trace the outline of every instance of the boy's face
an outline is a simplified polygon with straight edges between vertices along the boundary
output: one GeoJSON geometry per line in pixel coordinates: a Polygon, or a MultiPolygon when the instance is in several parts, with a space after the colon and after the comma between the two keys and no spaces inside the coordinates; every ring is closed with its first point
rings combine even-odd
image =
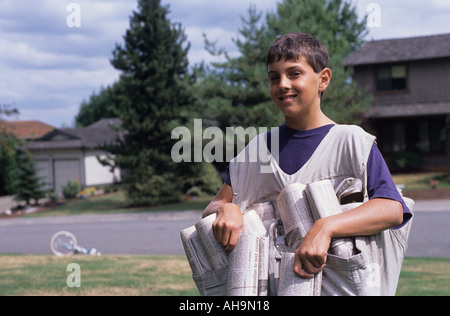
{"type": "Polygon", "coordinates": [[[283,113],[287,119],[291,119],[306,118],[310,112],[320,110],[320,101],[321,93],[325,91],[331,77],[331,71],[327,68],[319,73],[315,73],[313,69],[306,60],[302,57],[297,61],[280,59],[282,60],[268,64],[268,76],[270,83],[270,93],[273,100],[276,105],[283,113]],[[330,76],[328,77],[328,71],[330,76]]]}

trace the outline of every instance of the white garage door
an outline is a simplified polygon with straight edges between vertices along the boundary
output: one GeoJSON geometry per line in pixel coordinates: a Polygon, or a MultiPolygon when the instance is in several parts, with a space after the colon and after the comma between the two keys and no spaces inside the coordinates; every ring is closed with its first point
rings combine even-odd
{"type": "Polygon", "coordinates": [[[62,193],[62,186],[67,184],[69,180],[72,181],[77,181],[81,183],[81,176],[80,161],[77,159],[70,159],[65,160],[54,160],[54,168],[55,188],[56,192],[61,195],[62,193]]]}

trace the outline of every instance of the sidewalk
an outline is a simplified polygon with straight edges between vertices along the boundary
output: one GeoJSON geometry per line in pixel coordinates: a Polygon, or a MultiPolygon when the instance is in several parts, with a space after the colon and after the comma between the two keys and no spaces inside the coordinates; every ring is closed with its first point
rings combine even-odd
{"type": "Polygon", "coordinates": [[[444,199],[440,200],[421,200],[415,201],[415,210],[416,212],[427,211],[450,211],[450,199],[444,199]]]}
{"type": "MultiPolygon", "coordinates": [[[[415,212],[432,211],[450,211],[450,199],[442,199],[440,200],[421,200],[415,201],[415,212]]],[[[17,205],[17,202],[14,201],[12,197],[0,197],[0,216],[4,211],[8,210],[17,205]]]]}

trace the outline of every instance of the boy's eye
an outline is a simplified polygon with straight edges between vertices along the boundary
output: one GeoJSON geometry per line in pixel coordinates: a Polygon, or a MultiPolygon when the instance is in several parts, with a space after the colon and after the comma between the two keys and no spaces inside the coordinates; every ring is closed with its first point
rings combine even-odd
{"type": "Polygon", "coordinates": [[[269,79],[270,82],[274,82],[278,80],[279,78],[279,76],[270,76],[269,79]]]}
{"type": "Polygon", "coordinates": [[[290,73],[290,77],[297,77],[301,75],[301,72],[298,71],[290,73]]]}

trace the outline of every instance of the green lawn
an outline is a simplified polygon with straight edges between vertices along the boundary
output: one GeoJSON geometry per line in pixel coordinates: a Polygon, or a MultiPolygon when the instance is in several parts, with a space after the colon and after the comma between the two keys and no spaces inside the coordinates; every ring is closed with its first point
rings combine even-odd
{"type": "Polygon", "coordinates": [[[145,295],[149,296],[154,295],[172,296],[185,295],[199,295],[192,278],[189,265],[183,256],[104,256],[98,257],[81,255],[65,258],[47,256],[25,255],[0,255],[0,296],[9,295],[18,295],[22,296],[35,295],[80,295],[84,296],[97,295],[119,295],[126,296],[145,295]],[[74,281],[73,270],[67,268],[70,263],[77,263],[80,268],[80,287],[69,287],[67,281],[74,281]]]}
{"type": "MultiPolygon", "coordinates": [[[[153,255],[139,256],[110,255],[97,257],[79,255],[66,258],[47,256],[23,255],[0,255],[0,296],[9,295],[19,295],[23,296],[34,295],[120,295],[124,296],[135,295],[149,295],[174,296],[199,295],[191,276],[191,271],[184,256],[157,256],[153,255]],[[71,263],[77,263],[80,268],[80,287],[69,287],[67,281],[73,280],[71,276],[72,270],[67,271],[67,266],[71,263]]],[[[406,258],[399,282],[397,296],[408,296],[412,295],[421,296],[431,295],[446,296],[450,295],[450,259],[412,258],[406,258]]]]}
{"type": "Polygon", "coordinates": [[[397,295],[406,296],[450,296],[450,259],[434,258],[406,258],[401,274],[397,292],[397,295]]]}
{"type": "Polygon", "coordinates": [[[129,207],[126,200],[125,194],[122,192],[118,192],[99,196],[92,196],[87,199],[76,199],[68,201],[59,206],[47,211],[35,213],[27,216],[63,216],[89,214],[101,214],[142,212],[163,211],[201,210],[205,208],[212,199],[212,197],[207,197],[175,204],[161,206],[147,207],[129,207]]]}
{"type": "Polygon", "coordinates": [[[429,173],[421,173],[399,174],[394,174],[393,177],[395,184],[401,184],[405,186],[405,190],[427,190],[431,189],[431,184],[433,181],[437,188],[450,188],[450,173],[438,172],[431,172],[429,173]]]}

